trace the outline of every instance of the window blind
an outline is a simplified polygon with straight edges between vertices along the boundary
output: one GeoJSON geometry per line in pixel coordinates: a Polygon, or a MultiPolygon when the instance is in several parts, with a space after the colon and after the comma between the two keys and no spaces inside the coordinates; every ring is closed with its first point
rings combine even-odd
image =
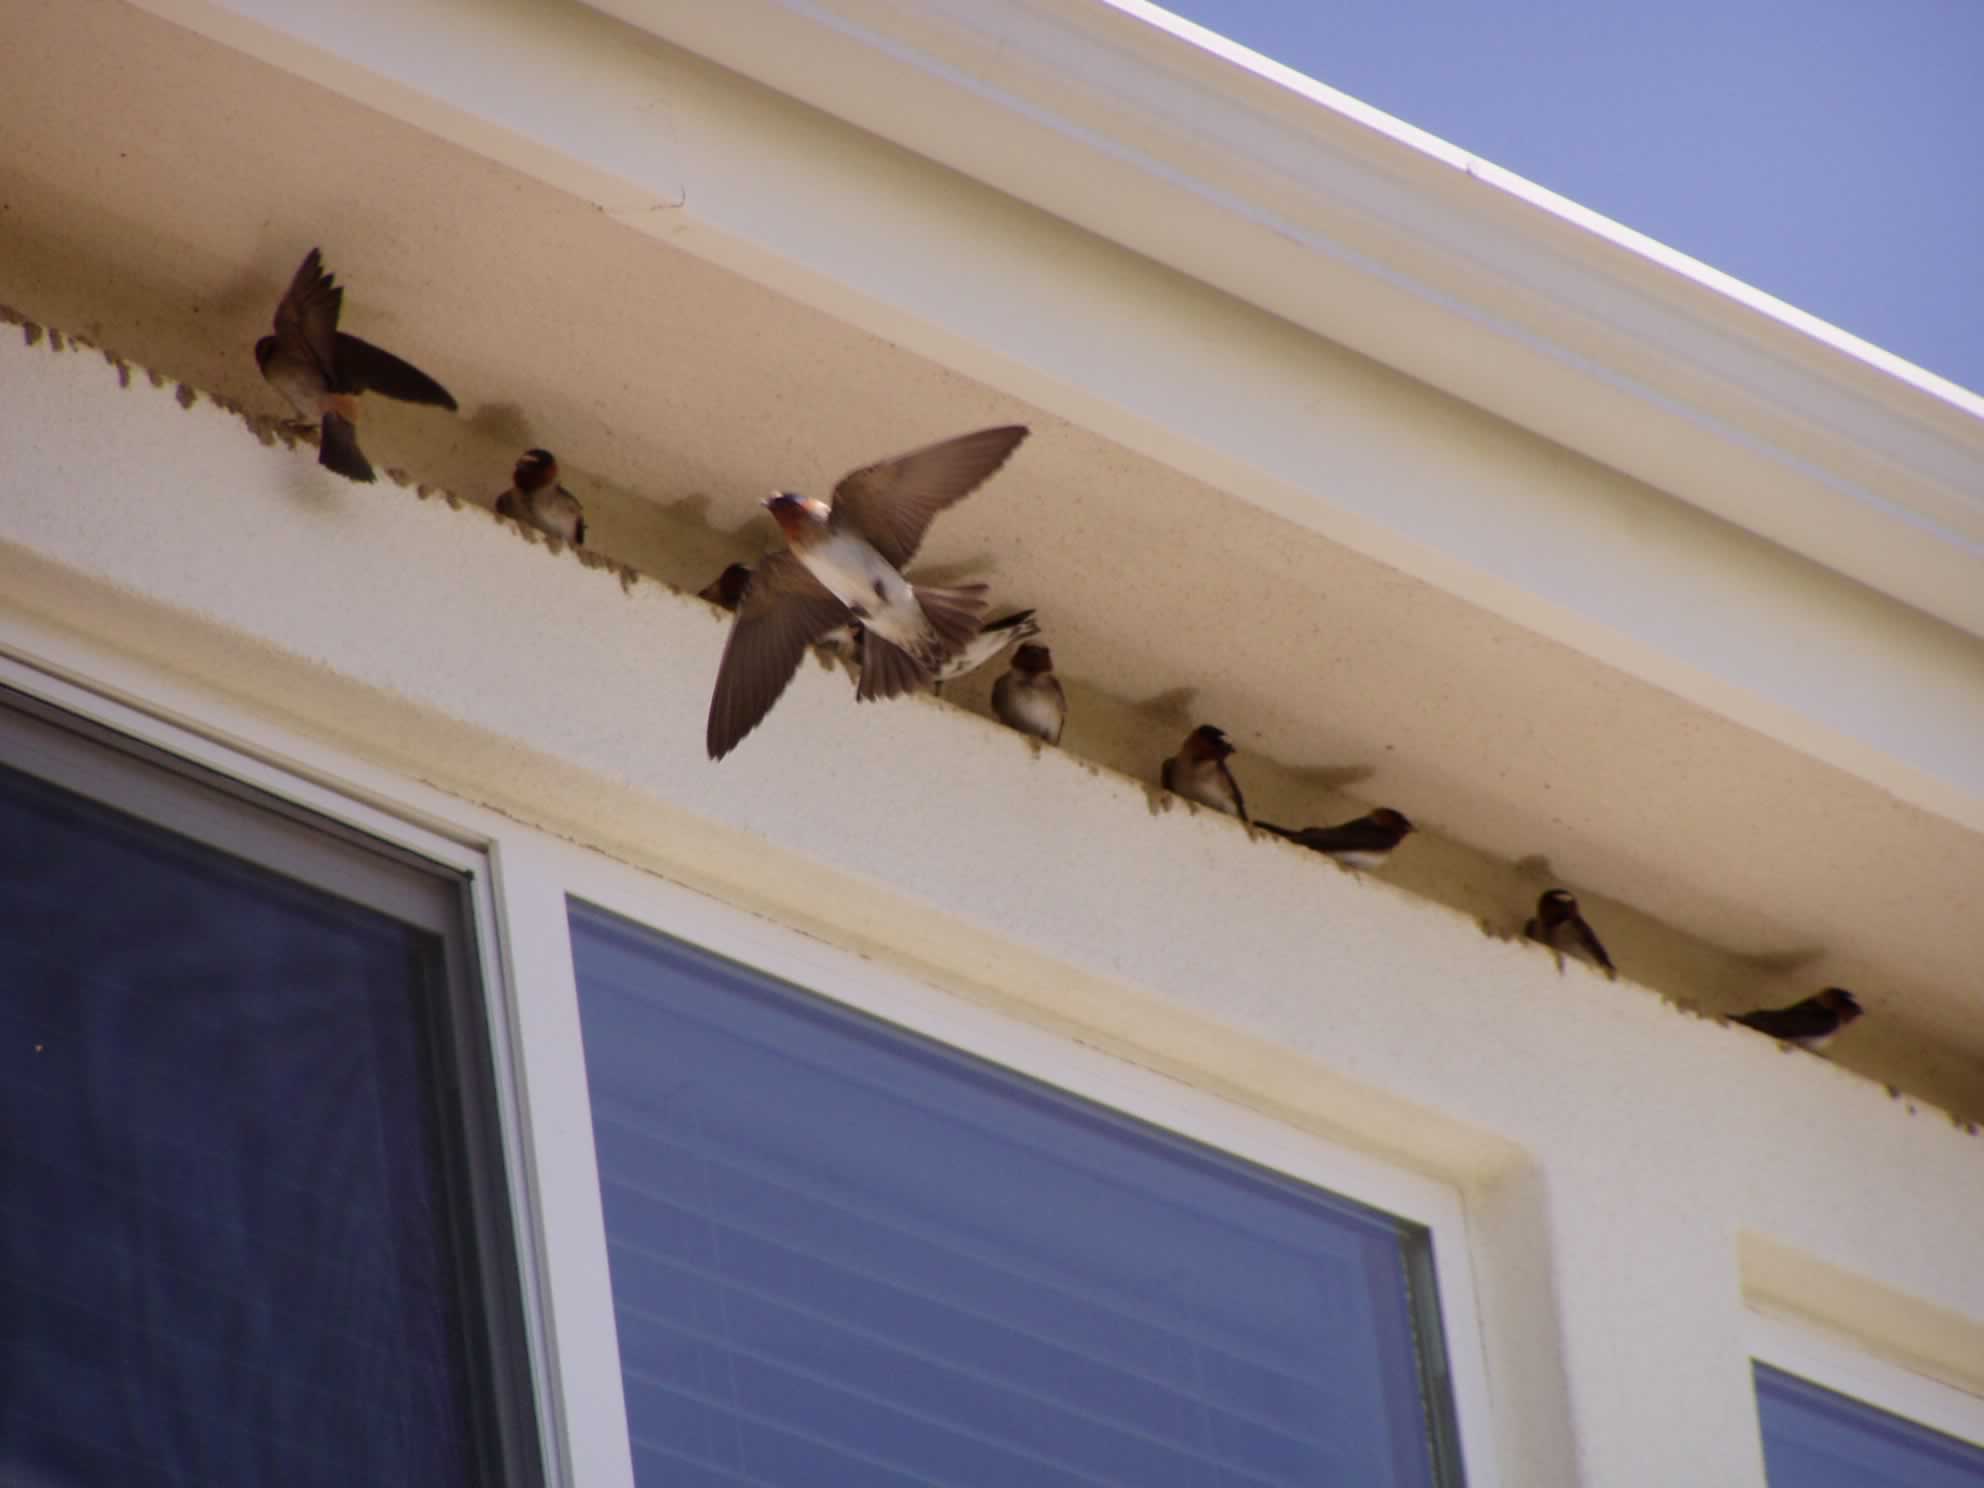
{"type": "Polygon", "coordinates": [[[877,1485],[1400,1486],[1459,1481],[1436,1440],[1450,1425],[1423,1229],[1185,1141],[822,1000],[585,905],[571,915],[622,1365],[641,1484],[877,1485]]]}

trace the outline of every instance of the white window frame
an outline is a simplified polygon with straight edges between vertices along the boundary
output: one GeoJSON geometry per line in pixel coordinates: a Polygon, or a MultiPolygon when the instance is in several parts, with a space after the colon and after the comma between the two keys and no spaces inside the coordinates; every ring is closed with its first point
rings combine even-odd
{"type": "Polygon", "coordinates": [[[1861,1342],[1810,1320],[1752,1304],[1746,1308],[1745,1339],[1752,1359],[1877,1409],[1943,1433],[1984,1450],[1984,1397],[1873,1353],[1861,1342]]]}
{"type": "Polygon", "coordinates": [[[390,772],[69,634],[41,631],[30,622],[36,663],[0,648],[1,683],[473,877],[473,919],[487,1010],[539,1422],[550,1488],[634,1488],[631,1446],[625,1411],[567,909],[568,896],[590,903],[1069,1093],[1428,1228],[1465,1476],[1470,1488],[1500,1488],[1498,1450],[1463,1199],[1458,1189],[1252,1110],[710,896],[390,772]]]}

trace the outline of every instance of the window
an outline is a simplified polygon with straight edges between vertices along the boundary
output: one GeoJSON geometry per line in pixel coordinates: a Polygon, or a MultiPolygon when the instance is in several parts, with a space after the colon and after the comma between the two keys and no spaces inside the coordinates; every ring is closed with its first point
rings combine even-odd
{"type": "Polygon", "coordinates": [[[1860,1340],[1792,1314],[1752,1308],[1746,1320],[1768,1480],[1776,1488],[1984,1488],[1984,1397],[1872,1353],[1860,1340]]]}
{"type": "Polygon", "coordinates": [[[638,1481],[644,1485],[1043,1485],[1417,1485],[1461,1482],[1426,1230],[1191,1143],[810,995],[591,907],[572,905],[571,924],[624,1385],[638,1481]]]}
{"type": "Polygon", "coordinates": [[[1769,1482],[1776,1488],[1984,1488],[1984,1449],[1763,1363],[1753,1365],[1769,1482]]]}
{"type": "Polygon", "coordinates": [[[515,1262],[493,1114],[492,1076],[461,877],[43,706],[0,692],[0,1318],[0,1480],[17,1483],[420,1485],[534,1484],[541,1475],[515,1262]]]}

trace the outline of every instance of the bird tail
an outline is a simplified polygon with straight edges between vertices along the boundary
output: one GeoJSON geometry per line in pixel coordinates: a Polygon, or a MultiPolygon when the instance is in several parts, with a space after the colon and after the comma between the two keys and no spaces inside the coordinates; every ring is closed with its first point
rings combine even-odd
{"type": "Polygon", "coordinates": [[[319,461],[321,465],[355,482],[372,482],[376,479],[375,472],[358,446],[356,424],[338,413],[326,413],[322,420],[319,461]]]}
{"type": "Polygon", "coordinates": [[[1303,841],[1303,834],[1299,829],[1294,829],[1264,821],[1255,820],[1252,824],[1259,829],[1298,843],[1303,841]]]}
{"type": "Polygon", "coordinates": [[[1027,608],[985,623],[982,630],[987,633],[1005,632],[1007,645],[1035,638],[1041,632],[1035,617],[1035,610],[1027,608]]]}
{"type": "Polygon", "coordinates": [[[929,659],[934,663],[954,654],[965,646],[981,629],[986,602],[985,584],[968,584],[950,587],[914,586],[913,592],[941,647],[938,655],[929,659]]]}
{"type": "Polygon", "coordinates": [[[858,701],[884,699],[917,690],[929,681],[931,674],[929,666],[898,646],[880,636],[871,627],[862,630],[860,672],[856,695],[858,701]]]}

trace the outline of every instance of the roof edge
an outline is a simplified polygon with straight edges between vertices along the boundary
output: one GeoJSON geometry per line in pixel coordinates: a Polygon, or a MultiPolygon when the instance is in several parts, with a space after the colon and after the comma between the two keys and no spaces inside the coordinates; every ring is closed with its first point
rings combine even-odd
{"type": "Polygon", "coordinates": [[[1681,254],[1141,0],[1020,0],[991,12],[970,0],[734,0],[719,13],[695,0],[587,0],[593,7],[1571,448],[1978,636],[1984,622],[1984,399],[1681,254]]]}

